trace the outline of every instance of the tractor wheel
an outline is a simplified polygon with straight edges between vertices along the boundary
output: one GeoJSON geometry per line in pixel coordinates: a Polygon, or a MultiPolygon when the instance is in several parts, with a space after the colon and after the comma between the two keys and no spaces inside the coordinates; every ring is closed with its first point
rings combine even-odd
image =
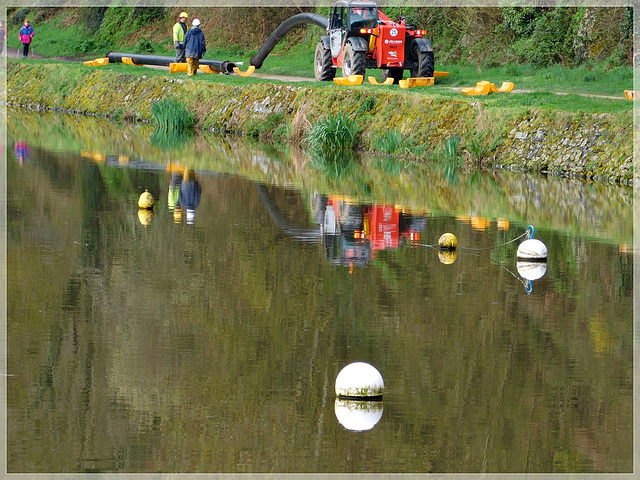
{"type": "Polygon", "coordinates": [[[404,70],[400,68],[390,68],[388,69],[383,69],[382,72],[383,81],[387,79],[388,78],[393,78],[393,82],[394,84],[398,84],[400,80],[402,80],[404,74],[404,70]]]}
{"type": "Polygon", "coordinates": [[[410,70],[411,74],[411,77],[415,78],[428,77],[433,77],[434,73],[434,52],[424,52],[420,51],[418,47],[414,45],[414,47],[412,50],[412,55],[413,59],[416,63],[416,66],[410,70]]]}
{"type": "Polygon", "coordinates": [[[322,41],[319,41],[316,47],[314,61],[314,69],[315,79],[318,81],[331,81],[335,76],[336,70],[332,64],[332,58],[330,49],[325,48],[322,41]]]}
{"type": "Polygon", "coordinates": [[[366,70],[365,66],[366,54],[362,51],[356,51],[351,43],[348,41],[344,49],[342,66],[343,74],[346,77],[353,75],[364,75],[366,70]]]}

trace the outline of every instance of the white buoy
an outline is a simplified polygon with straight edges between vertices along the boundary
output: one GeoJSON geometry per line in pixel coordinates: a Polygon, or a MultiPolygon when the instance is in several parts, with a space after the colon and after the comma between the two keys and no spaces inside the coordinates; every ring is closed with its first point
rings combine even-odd
{"type": "Polygon", "coordinates": [[[519,246],[517,252],[517,256],[519,259],[538,260],[546,259],[548,255],[547,247],[544,243],[539,240],[535,239],[529,239],[522,242],[519,246]]]}
{"type": "Polygon", "coordinates": [[[335,384],[335,391],[338,397],[363,398],[361,399],[382,397],[384,389],[384,382],[380,373],[376,368],[369,364],[364,362],[356,362],[348,365],[341,370],[336,379],[335,384]]]}
{"type": "Polygon", "coordinates": [[[348,400],[337,398],[334,405],[335,414],[338,421],[345,429],[358,432],[370,430],[378,423],[382,416],[383,412],[383,401],[370,401],[348,400]]]}
{"type": "Polygon", "coordinates": [[[545,275],[547,268],[547,263],[538,261],[539,262],[534,262],[518,261],[516,265],[517,266],[517,270],[521,277],[527,280],[533,281],[538,279],[545,275]]]}

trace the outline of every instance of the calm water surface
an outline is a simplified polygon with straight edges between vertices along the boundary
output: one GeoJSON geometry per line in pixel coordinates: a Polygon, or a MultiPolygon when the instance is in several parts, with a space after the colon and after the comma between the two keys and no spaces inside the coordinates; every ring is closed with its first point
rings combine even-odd
{"type": "Polygon", "coordinates": [[[631,472],[633,466],[632,325],[632,191],[623,187],[508,174],[413,175],[409,180],[380,162],[340,180],[327,179],[294,154],[286,158],[254,146],[197,137],[183,150],[168,150],[143,127],[113,126],[97,120],[47,117],[10,111],[8,128],[7,451],[9,472],[447,472],[631,472]],[[386,387],[383,401],[362,407],[336,402],[333,382],[342,368],[353,361],[368,361],[382,373],[386,387]],[[549,250],[548,261],[527,274],[516,263],[516,239],[531,223],[549,250]],[[444,256],[432,247],[443,232],[454,232],[460,245],[457,255],[444,256]],[[138,211],[137,199],[146,188],[158,199],[152,215],[138,211]]]}

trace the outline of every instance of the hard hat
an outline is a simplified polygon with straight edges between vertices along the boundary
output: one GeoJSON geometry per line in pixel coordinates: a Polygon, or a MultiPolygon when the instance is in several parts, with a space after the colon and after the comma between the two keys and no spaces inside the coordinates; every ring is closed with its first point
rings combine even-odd
{"type": "Polygon", "coordinates": [[[180,13],[179,18],[188,18],[188,16],[187,12],[184,12],[184,11],[180,13]]]}
{"type": "Polygon", "coordinates": [[[201,22],[200,21],[200,20],[196,18],[192,22],[192,26],[199,26],[201,22]]]}

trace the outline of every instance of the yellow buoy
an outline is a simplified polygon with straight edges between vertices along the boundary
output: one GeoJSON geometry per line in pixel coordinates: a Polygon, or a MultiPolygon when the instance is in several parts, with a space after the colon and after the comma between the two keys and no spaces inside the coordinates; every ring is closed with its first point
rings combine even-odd
{"type": "Polygon", "coordinates": [[[457,247],[457,239],[454,234],[450,233],[445,233],[440,236],[438,243],[441,249],[450,250],[455,250],[457,247]]]}
{"type": "Polygon", "coordinates": [[[140,196],[138,203],[140,209],[152,209],[154,206],[155,201],[151,193],[150,194],[146,189],[140,196]]]}

